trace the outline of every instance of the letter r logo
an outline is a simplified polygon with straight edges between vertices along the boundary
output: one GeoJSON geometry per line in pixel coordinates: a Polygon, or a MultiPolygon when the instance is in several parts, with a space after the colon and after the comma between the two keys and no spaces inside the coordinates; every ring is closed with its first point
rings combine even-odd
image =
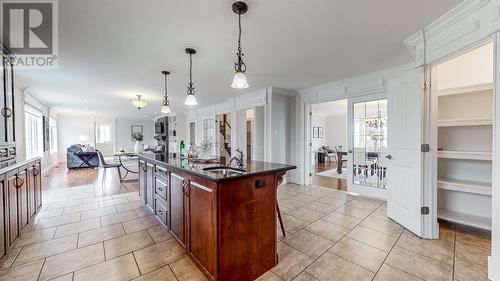
{"type": "Polygon", "coordinates": [[[2,37],[4,44],[16,54],[24,55],[25,54],[36,54],[41,55],[48,54],[52,54],[53,50],[53,3],[47,2],[6,2],[2,3],[2,37]]]}

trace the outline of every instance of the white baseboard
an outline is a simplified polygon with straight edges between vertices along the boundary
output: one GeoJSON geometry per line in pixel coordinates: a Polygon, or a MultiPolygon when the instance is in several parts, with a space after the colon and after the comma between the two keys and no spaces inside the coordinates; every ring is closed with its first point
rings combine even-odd
{"type": "Polygon", "coordinates": [[[497,257],[493,256],[489,256],[488,259],[488,278],[493,281],[500,281],[500,259],[497,257]]]}

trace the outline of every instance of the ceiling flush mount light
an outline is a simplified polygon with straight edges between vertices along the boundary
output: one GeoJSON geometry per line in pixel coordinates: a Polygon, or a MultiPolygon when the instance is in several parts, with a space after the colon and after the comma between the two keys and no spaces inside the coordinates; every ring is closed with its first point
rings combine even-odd
{"type": "Polygon", "coordinates": [[[165,91],[163,105],[161,111],[161,112],[165,114],[170,114],[171,112],[171,108],[170,110],[169,104],[167,88],[167,76],[171,73],[168,71],[162,71],[163,76],[164,74],[165,80],[165,91]]]}
{"type": "Polygon", "coordinates": [[[241,1],[233,2],[232,9],[234,13],[238,14],[238,29],[239,33],[238,38],[238,44],[237,61],[235,64],[235,73],[231,87],[237,89],[245,89],[249,87],[246,76],[245,71],[246,73],[246,65],[243,61],[243,55],[241,45],[241,35],[242,31],[241,24],[241,15],[247,13],[248,7],[246,3],[241,1]]]}
{"type": "Polygon", "coordinates": [[[142,100],[142,95],[137,95],[137,100],[131,100],[132,104],[139,110],[140,110],[147,105],[147,103],[143,98],[142,100]]]}
{"type": "Polygon", "coordinates": [[[192,80],[192,55],[196,54],[196,50],[195,50],[191,48],[186,48],[185,51],[189,56],[190,60],[189,75],[189,81],[187,89],[187,95],[185,103],[185,105],[196,105],[198,104],[195,96],[194,85],[194,84],[192,80]]]}

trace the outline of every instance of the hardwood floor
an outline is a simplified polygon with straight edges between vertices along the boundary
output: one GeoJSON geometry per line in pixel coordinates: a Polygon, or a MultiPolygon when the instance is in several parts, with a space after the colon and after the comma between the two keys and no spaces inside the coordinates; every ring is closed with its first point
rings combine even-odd
{"type": "Polygon", "coordinates": [[[328,170],[337,168],[337,164],[334,160],[330,162],[315,164],[314,169],[312,174],[311,181],[312,184],[339,190],[346,191],[347,189],[347,180],[343,179],[336,178],[318,175],[316,174],[328,170]]]}
{"type": "MultiPolygon", "coordinates": [[[[120,183],[119,176],[116,169],[107,169],[105,177],[104,176],[104,169],[100,168],[67,169],[65,163],[57,164],[47,173],[42,177],[42,186],[44,190],[48,190],[71,187],[79,187],[87,185],[94,185],[95,196],[105,196],[138,191],[139,188],[138,181],[124,182],[120,183]]],[[[126,179],[137,179],[137,175],[129,175],[126,179]]]]}

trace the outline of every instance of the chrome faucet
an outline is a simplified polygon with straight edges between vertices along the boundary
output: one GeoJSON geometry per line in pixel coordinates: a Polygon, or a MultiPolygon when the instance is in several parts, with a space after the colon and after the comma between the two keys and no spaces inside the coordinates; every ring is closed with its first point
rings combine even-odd
{"type": "Polygon", "coordinates": [[[243,165],[244,159],[243,161],[244,157],[243,151],[239,148],[235,150],[238,154],[238,155],[231,158],[229,162],[229,165],[230,167],[234,159],[237,163],[239,165],[237,166],[241,168],[245,165],[243,165]]]}

